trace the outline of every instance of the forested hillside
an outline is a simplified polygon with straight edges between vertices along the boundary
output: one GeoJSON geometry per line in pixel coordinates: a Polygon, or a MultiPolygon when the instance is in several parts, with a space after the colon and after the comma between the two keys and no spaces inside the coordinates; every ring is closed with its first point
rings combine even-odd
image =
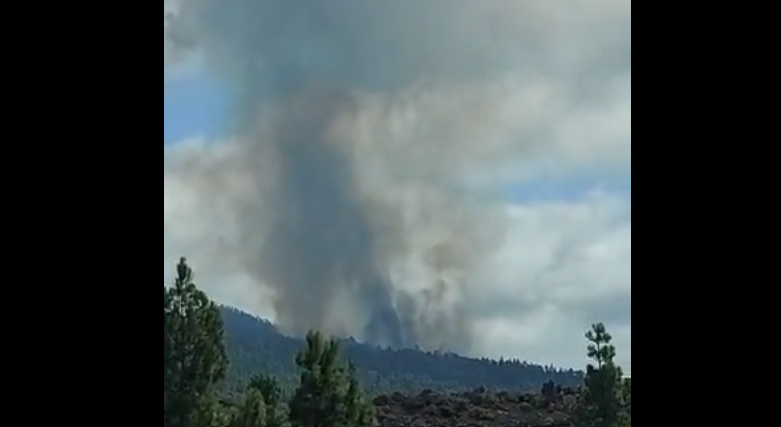
{"type": "Polygon", "coordinates": [[[177,267],[178,277],[173,287],[164,287],[164,427],[579,427],[631,427],[631,380],[623,379],[621,368],[615,364],[616,350],[604,325],[596,323],[586,335],[588,355],[593,361],[584,375],[571,371],[559,371],[517,362],[496,362],[409,350],[383,350],[349,341],[337,341],[312,330],[303,340],[282,336],[271,324],[229,308],[220,308],[194,284],[192,271],[183,258],[177,267]],[[528,389],[529,393],[510,393],[514,390],[528,389]]]}
{"type": "MultiPolygon", "coordinates": [[[[425,390],[456,392],[470,391],[480,387],[495,391],[539,391],[544,383],[551,381],[567,387],[573,387],[582,383],[583,375],[582,371],[554,369],[516,361],[499,361],[472,359],[450,354],[434,354],[413,350],[398,350],[384,349],[343,339],[339,344],[345,356],[354,362],[360,382],[372,394],[394,392],[418,392],[425,390]]],[[[257,371],[273,374],[287,388],[294,386],[298,379],[298,371],[295,364],[295,355],[305,344],[303,340],[284,336],[270,323],[234,309],[224,307],[220,309],[225,326],[227,349],[230,361],[228,388],[232,390],[243,389],[248,378],[257,371]]]]}

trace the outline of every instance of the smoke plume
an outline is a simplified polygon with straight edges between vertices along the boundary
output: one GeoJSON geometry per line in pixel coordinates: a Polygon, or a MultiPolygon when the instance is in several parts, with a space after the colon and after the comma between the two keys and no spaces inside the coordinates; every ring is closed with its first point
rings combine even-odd
{"type": "MultiPolygon", "coordinates": [[[[541,147],[553,143],[554,118],[576,107],[570,93],[587,93],[596,109],[614,86],[601,78],[606,67],[630,67],[612,60],[630,12],[629,1],[417,0],[369,1],[345,0],[186,0],[166,5],[164,65],[167,70],[195,57],[227,86],[233,97],[231,140],[198,149],[218,152],[207,157],[197,150],[169,159],[165,172],[184,176],[213,217],[223,239],[200,242],[214,262],[249,275],[257,287],[255,298],[269,294],[280,328],[295,334],[315,328],[380,344],[468,351],[474,339],[469,301],[480,291],[478,271],[503,238],[506,219],[502,205],[494,200],[496,189],[542,169],[554,174],[561,165],[543,157],[541,147]],[[579,36],[599,31],[596,45],[578,44],[579,36]]],[[[582,156],[563,161],[583,162],[582,156]]],[[[602,152],[581,154],[597,158],[602,152]]]]}

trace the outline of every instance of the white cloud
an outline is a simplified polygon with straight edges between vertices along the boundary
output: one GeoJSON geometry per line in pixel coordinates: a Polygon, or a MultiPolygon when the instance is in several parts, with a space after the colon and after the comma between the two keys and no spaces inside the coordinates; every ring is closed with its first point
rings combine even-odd
{"type": "Polygon", "coordinates": [[[169,27],[170,19],[176,12],[176,8],[173,2],[165,1],[164,6],[164,68],[167,68],[169,63],[175,60],[175,47],[173,41],[170,40],[169,27]]]}
{"type": "Polygon", "coordinates": [[[180,6],[182,2],[179,0],[164,0],[164,84],[203,72],[204,60],[201,53],[196,49],[190,49],[187,44],[171,35],[170,21],[177,15],[180,6]]]}
{"type": "MultiPolygon", "coordinates": [[[[605,321],[614,335],[621,363],[631,368],[631,200],[626,196],[594,192],[579,199],[554,202],[529,201],[507,206],[506,211],[510,219],[504,242],[494,256],[472,273],[481,279],[469,291],[472,309],[478,319],[477,326],[481,331],[477,354],[495,357],[518,357],[544,363],[554,363],[566,366],[582,366],[584,362],[584,332],[592,322],[605,321]]],[[[247,309],[273,319],[275,314],[267,299],[226,253],[215,249],[214,241],[228,242],[238,237],[230,226],[232,213],[221,209],[221,201],[206,201],[199,197],[198,189],[187,184],[187,176],[166,168],[164,175],[164,260],[168,276],[178,257],[186,254],[196,268],[200,285],[220,301],[247,309]]],[[[216,163],[230,160],[233,154],[230,143],[207,145],[201,140],[192,140],[164,150],[164,157],[167,163],[187,158],[216,163]]],[[[226,198],[240,197],[242,184],[236,180],[236,194],[224,194],[226,198]]]]}
{"type": "Polygon", "coordinates": [[[492,313],[481,320],[481,328],[488,332],[484,335],[486,353],[492,356],[519,355],[540,362],[581,366],[584,362],[584,333],[590,324],[601,321],[606,323],[615,336],[621,362],[629,368],[631,364],[631,201],[620,196],[592,193],[579,200],[554,203],[547,202],[513,206],[511,210],[512,224],[503,247],[485,269],[486,285],[477,292],[482,296],[474,300],[486,312],[492,313]]]}
{"type": "MultiPolygon", "coordinates": [[[[198,189],[188,185],[186,178],[165,168],[164,177],[164,272],[167,282],[173,280],[176,264],[181,257],[186,257],[195,270],[196,283],[218,301],[230,305],[273,319],[274,313],[265,296],[254,283],[252,279],[245,275],[236,258],[229,255],[231,246],[237,237],[235,230],[231,230],[232,212],[220,208],[219,203],[215,204],[204,200],[198,189]]],[[[166,148],[165,161],[169,161],[170,157],[187,158],[208,156],[209,160],[216,161],[227,154],[221,150],[203,149],[203,140],[194,139],[182,143],[170,151],[166,148]],[[176,151],[176,155],[168,154],[172,151],[176,151]]]]}
{"type": "MultiPolygon", "coordinates": [[[[389,93],[360,88],[351,108],[335,113],[330,136],[355,158],[361,188],[372,201],[394,212],[439,218],[441,223],[407,230],[411,246],[424,247],[429,234],[453,234],[466,243],[486,229],[503,232],[502,241],[488,240],[496,251],[468,267],[468,309],[475,315],[479,329],[477,354],[518,357],[544,363],[579,366],[584,363],[584,332],[592,322],[605,321],[615,337],[621,363],[631,369],[631,196],[594,191],[579,198],[550,202],[529,200],[510,205],[484,200],[483,214],[473,214],[475,196],[489,197],[507,185],[601,174],[631,180],[631,1],[623,0],[574,1],[449,0],[450,10],[433,1],[438,7],[421,6],[403,33],[381,21],[371,21],[376,14],[334,3],[329,18],[354,24],[322,34],[291,29],[290,40],[266,39],[263,54],[290,66],[290,48],[317,42],[317,35],[330,36],[321,45],[360,61],[314,64],[310,71],[340,72],[357,79],[378,74],[372,67],[388,49],[370,49],[376,41],[353,36],[372,27],[394,47],[404,50],[396,77],[406,82],[389,93]],[[480,78],[406,81],[407,75],[421,70],[452,78],[471,71],[480,78]],[[354,63],[364,64],[359,75],[341,68],[354,63]],[[422,60],[434,50],[441,65],[422,60]],[[481,32],[486,20],[493,22],[494,33],[481,32]],[[502,64],[494,69],[486,64],[496,59],[502,64]],[[349,44],[360,40],[366,48],[349,44]]],[[[164,150],[164,262],[171,269],[181,254],[190,257],[202,285],[220,300],[274,318],[272,307],[236,257],[236,242],[245,238],[235,207],[248,197],[256,197],[258,156],[245,141],[235,140],[207,143],[195,139],[164,150]]],[[[188,57],[190,70],[216,62],[224,76],[243,69],[224,57],[234,39],[260,35],[240,26],[224,29],[208,19],[198,33],[195,16],[189,16],[178,29],[181,39],[172,39],[166,27],[164,65],[168,77],[182,72],[180,59],[188,57]],[[184,41],[203,50],[189,50],[190,56],[171,50],[175,41],[184,41]]],[[[388,5],[387,16],[406,16],[405,7],[388,5]]],[[[214,5],[212,0],[183,0],[194,5],[214,5]]],[[[232,8],[220,18],[240,15],[232,8]]],[[[256,2],[254,7],[284,3],[256,2]]],[[[241,82],[254,86],[253,76],[241,82]]],[[[268,225],[259,217],[258,228],[268,225]]],[[[251,4],[244,0],[232,6],[251,4]]]]}

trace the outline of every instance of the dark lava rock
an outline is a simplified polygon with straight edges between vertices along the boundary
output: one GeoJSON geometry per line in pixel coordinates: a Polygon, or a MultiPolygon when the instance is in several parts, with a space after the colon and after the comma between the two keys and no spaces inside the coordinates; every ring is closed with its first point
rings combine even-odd
{"type": "Polygon", "coordinates": [[[470,393],[446,395],[425,391],[416,396],[406,396],[398,393],[390,396],[379,396],[374,401],[380,427],[571,427],[573,408],[563,404],[552,404],[541,396],[529,395],[514,395],[506,392],[495,394],[480,389],[470,393]]]}

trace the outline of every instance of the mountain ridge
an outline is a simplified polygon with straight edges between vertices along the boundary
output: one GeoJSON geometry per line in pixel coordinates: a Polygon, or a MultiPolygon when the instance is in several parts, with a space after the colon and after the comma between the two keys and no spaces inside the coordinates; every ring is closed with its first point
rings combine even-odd
{"type": "MultiPolygon", "coordinates": [[[[575,387],[581,385],[584,373],[578,370],[547,367],[518,360],[497,360],[470,358],[452,353],[428,352],[412,349],[389,349],[362,343],[349,339],[341,339],[343,355],[354,363],[361,383],[372,394],[400,392],[417,393],[426,390],[442,392],[465,392],[480,388],[493,391],[538,392],[546,382],[552,381],[566,387],[575,387]]],[[[284,388],[292,387],[298,380],[298,371],[294,363],[295,354],[305,345],[303,339],[287,336],[281,333],[275,325],[269,321],[229,306],[221,306],[220,310],[225,327],[226,346],[231,364],[226,385],[229,390],[241,390],[252,375],[263,373],[277,376],[284,388]]]]}

